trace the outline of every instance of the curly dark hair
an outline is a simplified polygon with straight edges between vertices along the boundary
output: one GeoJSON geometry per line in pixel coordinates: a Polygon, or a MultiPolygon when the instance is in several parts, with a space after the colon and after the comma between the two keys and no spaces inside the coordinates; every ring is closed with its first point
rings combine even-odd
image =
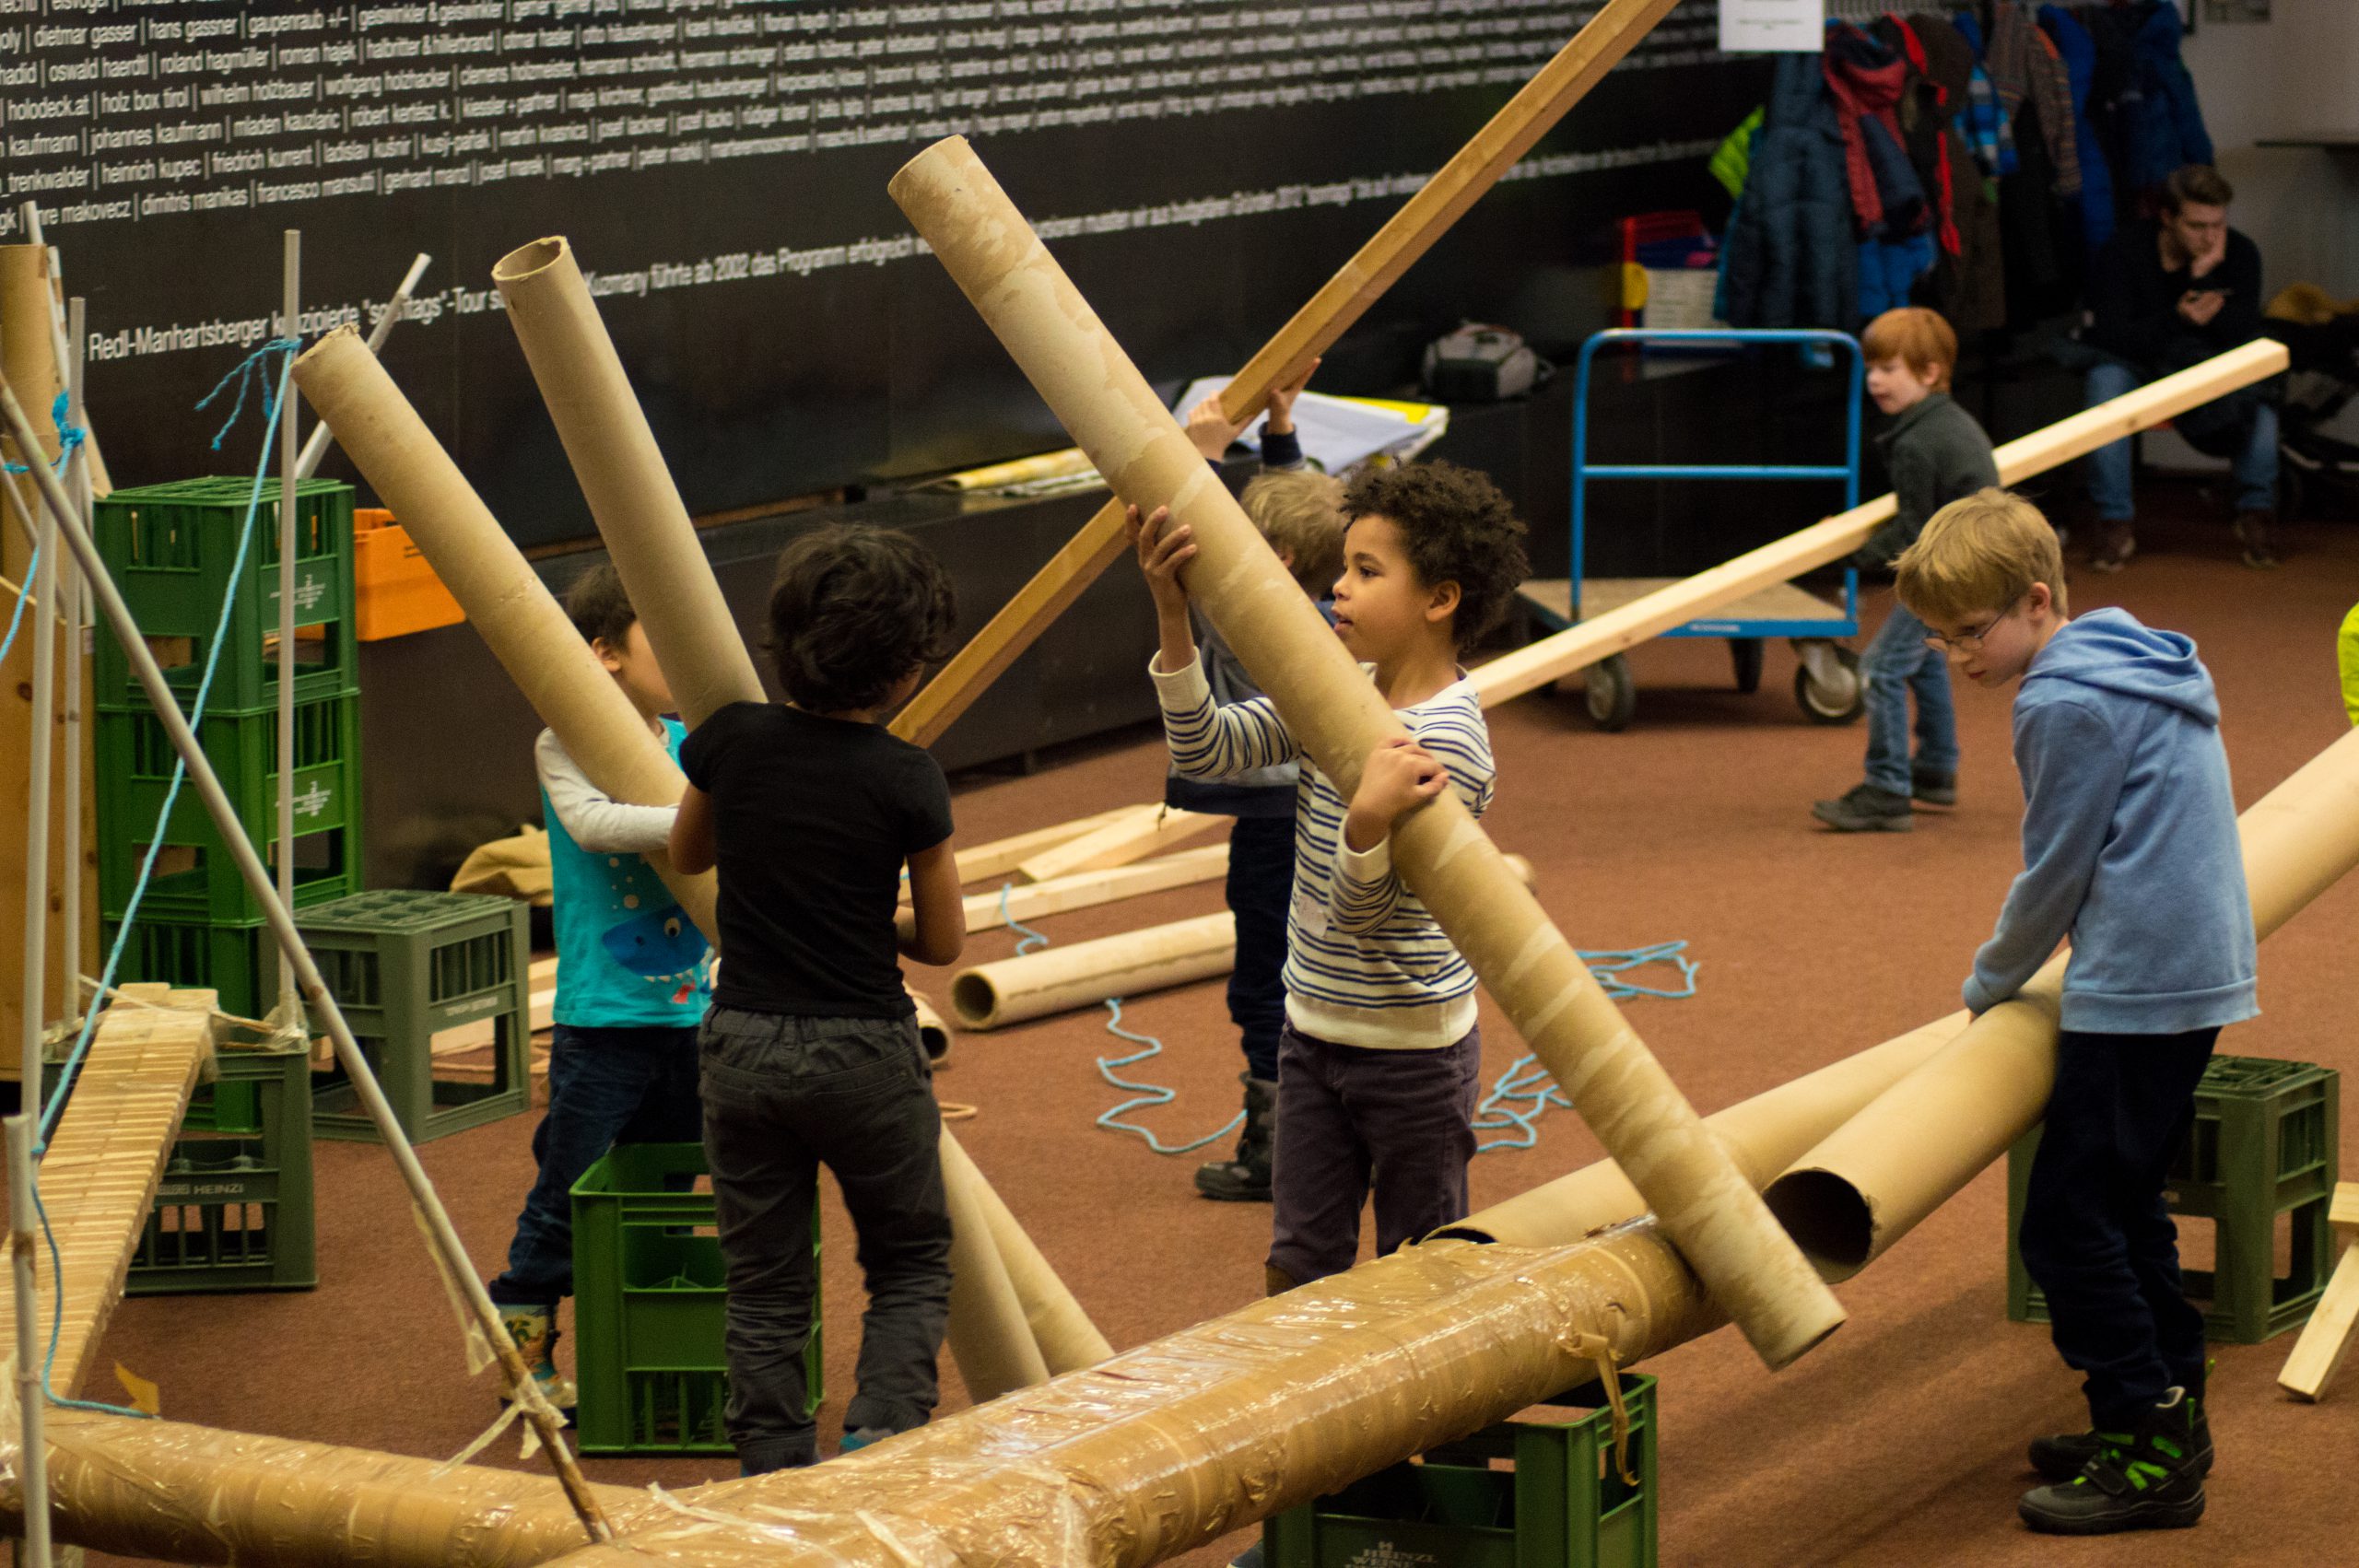
{"type": "Polygon", "coordinates": [[[638,618],[616,569],[608,562],[592,568],[575,580],[565,596],[564,606],[570,620],[586,642],[603,641],[619,655],[628,632],[638,618]]]}
{"type": "Polygon", "coordinates": [[[1498,623],[1530,568],[1524,543],[1527,531],[1508,499],[1485,474],[1446,462],[1436,461],[1364,471],[1347,485],[1341,506],[1346,521],[1375,514],[1394,522],[1419,580],[1429,587],[1455,581],[1461,595],[1452,627],[1455,643],[1461,650],[1473,646],[1498,623]]]}
{"type": "Polygon", "coordinates": [[[808,712],[831,713],[874,708],[885,701],[898,681],[951,652],[956,616],[955,591],[942,566],[906,533],[874,527],[836,524],[819,528],[792,541],[780,554],[769,603],[770,638],[767,648],[782,687],[793,705],[808,712]]]}

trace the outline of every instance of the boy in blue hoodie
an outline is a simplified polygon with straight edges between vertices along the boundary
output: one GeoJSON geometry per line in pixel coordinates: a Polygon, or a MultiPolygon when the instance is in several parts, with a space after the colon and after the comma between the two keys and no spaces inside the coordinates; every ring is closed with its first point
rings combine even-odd
{"type": "Polygon", "coordinates": [[[1899,596],[1963,676],[1986,688],[2022,683],[2013,706],[2013,747],[2025,794],[2025,864],[1963,990],[1976,1015],[2009,1000],[2069,937],[2055,1081],[2030,1178],[2019,1243],[2025,1268],[2045,1293],[2059,1353],[2083,1375],[2093,1430],[2035,1441],[2030,1461],[2051,1482],[2025,1493],[2018,1512],[2034,1529],[2072,1535],[2193,1525],[2201,1515],[2212,1446],[2202,1407],[2203,1319],[2185,1299],[2164,1188],[2168,1164],[2191,1126],[2194,1094],[2222,1026],[2255,1016],[2255,937],[2213,685],[2188,637],[2147,627],[2118,608],[2069,617],[2058,540],[2040,511],[2015,495],[1989,488],[1942,509],[1895,564],[1899,596]]]}

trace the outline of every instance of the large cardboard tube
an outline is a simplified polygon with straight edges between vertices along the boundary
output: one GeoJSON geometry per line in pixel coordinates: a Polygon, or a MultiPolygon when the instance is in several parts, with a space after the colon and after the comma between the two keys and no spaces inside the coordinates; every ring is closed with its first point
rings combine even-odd
{"type": "Polygon", "coordinates": [[[951,1307],[947,1338],[961,1375],[977,1403],[985,1403],[1015,1390],[1047,1382],[1050,1373],[998,1248],[985,1208],[975,1194],[986,1185],[956,1141],[946,1138],[941,1142],[945,1185],[953,1228],[951,1307]]]}
{"type": "MultiPolygon", "coordinates": [[[[519,687],[597,788],[616,799],[643,805],[676,803],[686,784],[677,767],[590,651],[564,613],[357,333],[347,325],[328,334],[296,363],[296,382],[356,465],[397,515],[519,687]]],[[[709,941],[717,937],[712,875],[683,877],[659,854],[648,859],[709,941]]],[[[973,1343],[990,1330],[980,1327],[963,1339],[973,1343]]],[[[945,1130],[945,1152],[956,1142],[945,1130]]]]}
{"type": "MultiPolygon", "coordinates": [[[[587,645],[557,602],[355,329],[347,325],[328,333],[296,361],[295,382],[356,466],[396,515],[510,676],[594,785],[613,799],[641,804],[675,805],[685,784],[676,766],[587,645]]],[[[658,852],[646,859],[708,939],[715,932],[713,876],[683,876],[658,852]]]]}
{"type": "MultiPolygon", "coordinates": [[[[2041,1118],[2053,1084],[2065,956],[2060,954],[2019,994],[1987,1012],[1946,1047],[1811,1149],[1767,1189],[1769,1204],[1829,1278],[1841,1279],[1858,1270],[1989,1164],[2041,1118]]],[[[2264,939],[2359,862],[2359,730],[2339,740],[2243,813],[2239,824],[2257,935],[2264,939]]]]}
{"type": "Polygon", "coordinates": [[[968,967],[954,977],[950,1002],[962,1028],[981,1031],[1000,1028],[1015,1023],[1227,973],[1235,965],[1235,915],[1224,912],[968,967]]]}
{"type": "Polygon", "coordinates": [[[492,275],[593,518],[686,721],[693,729],[729,701],[765,700],[759,678],[703,552],[689,517],[566,240],[557,236],[525,245],[497,263],[492,275]]]}
{"type": "MultiPolygon", "coordinates": [[[[1191,593],[1266,692],[1315,763],[1348,794],[1367,753],[1403,729],[962,137],[933,145],[897,173],[888,190],[1058,416],[1122,497],[1144,508],[1164,505],[1193,530],[1200,552],[1188,571],[1191,593]]],[[[1840,1325],[1842,1309],[1534,900],[1455,797],[1447,792],[1402,820],[1392,835],[1394,864],[1661,1218],[1664,1227],[1768,1364],[1782,1367],[1840,1325]]]]}

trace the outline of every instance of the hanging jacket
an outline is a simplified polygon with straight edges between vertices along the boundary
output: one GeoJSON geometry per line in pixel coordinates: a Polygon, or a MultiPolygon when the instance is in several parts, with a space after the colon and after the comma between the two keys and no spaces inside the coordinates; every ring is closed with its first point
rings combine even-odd
{"type": "Polygon", "coordinates": [[[1950,24],[1971,51],[1975,63],[1969,79],[1966,128],[1968,140],[1986,174],[1995,178],[2015,172],[2019,162],[2011,127],[2012,112],[2001,102],[1985,60],[1985,47],[1979,25],[1970,11],[1953,12],[1950,24]]]}
{"type": "Polygon", "coordinates": [[[2105,158],[2111,181],[2116,228],[2137,216],[2132,187],[2128,179],[2128,122],[2139,98],[2134,86],[2138,18],[2126,6],[2083,6],[2072,13],[2094,42],[2095,58],[2083,119],[2105,158]]]}
{"type": "Polygon", "coordinates": [[[1719,145],[1708,162],[1708,170],[1733,200],[1742,196],[1749,173],[1754,141],[1763,123],[1764,110],[1757,108],[1719,145]]]}
{"type": "Polygon", "coordinates": [[[1939,17],[1919,15],[1905,25],[1921,50],[1925,77],[1942,94],[1942,108],[1949,117],[1945,134],[1953,174],[1952,199],[1960,248],[1954,259],[1943,261],[1931,281],[1927,299],[1961,334],[2001,327],[2005,322],[2004,275],[1998,203],[1994,181],[1984,174],[1969,150],[1962,129],[1976,66],[1972,49],[1959,30],[1939,17]]]}
{"type": "Polygon", "coordinates": [[[1816,54],[1783,53],[1777,57],[1761,130],[1755,138],[1743,196],[1732,216],[1722,261],[1721,288],[1726,321],[1737,327],[1846,326],[1856,320],[1857,259],[1840,125],[1816,54]]]}
{"type": "Polygon", "coordinates": [[[2167,0],[2146,0],[2133,39],[2132,98],[2126,103],[2124,183],[2133,194],[2158,193],[2172,171],[2186,165],[2212,163],[2213,148],[2199,106],[2195,86],[2179,53],[2183,30],[2178,13],[2167,0]]]}
{"type": "Polygon", "coordinates": [[[1822,68],[1844,140],[1847,179],[1857,231],[1863,238],[1901,238],[1916,233],[1927,222],[1926,193],[1903,148],[1896,110],[1906,79],[1907,64],[1894,52],[1857,27],[1839,23],[1828,29],[1822,68]]]}
{"type": "Polygon", "coordinates": [[[1961,175],[1952,158],[1951,123],[1954,118],[1946,89],[1928,74],[1928,57],[1914,27],[1896,15],[1888,14],[1872,24],[1872,32],[1880,43],[1906,60],[1907,69],[1898,115],[1904,146],[1926,192],[1933,230],[1942,254],[1953,258],[1962,252],[1962,240],[1955,226],[1956,187],[1961,175]]]}
{"type": "Polygon", "coordinates": [[[2109,168],[2088,110],[2096,64],[2096,46],[2089,31],[2069,12],[2055,4],[2042,5],[2038,14],[2041,25],[2052,40],[2066,68],[2071,92],[2081,174],[2080,215],[2086,253],[2093,259],[2110,237],[2115,226],[2114,199],[2109,168]]]}
{"type": "Polygon", "coordinates": [[[2044,144],[2054,172],[2053,188],[2060,197],[2076,197],[2081,188],[2073,109],[2068,75],[2055,50],[2036,26],[2028,7],[2015,0],[1996,0],[1986,61],[2008,119],[2015,120],[2021,103],[2027,99],[2036,104],[2044,144]]]}

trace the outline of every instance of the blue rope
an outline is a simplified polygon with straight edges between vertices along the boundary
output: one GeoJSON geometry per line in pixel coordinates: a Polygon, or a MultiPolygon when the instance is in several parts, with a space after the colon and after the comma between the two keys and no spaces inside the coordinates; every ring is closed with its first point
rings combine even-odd
{"type": "MultiPolygon", "coordinates": [[[[237,407],[212,443],[215,451],[245,407],[247,382],[261,379],[266,428],[222,606],[187,720],[193,731],[201,721],[235,605],[237,590],[250,547],[284,402],[290,380],[296,339],[273,338],[250,355],[196,405],[202,410],[234,379],[240,387],[237,407]],[[285,357],[275,387],[259,367],[272,353],[285,357]]],[[[110,993],[161,848],[164,831],[187,773],[185,760],[176,757],[157,825],[100,981],[94,1002],[110,993]]],[[[148,1411],[60,1397],[51,1386],[65,1310],[62,1258],[36,1183],[32,1196],[51,1254],[57,1303],[42,1368],[42,1393],[52,1403],[65,1408],[146,1418],[148,1411]]],[[[100,1011],[95,1004],[86,1015],[73,1049],[61,1070],[59,1082],[42,1110],[34,1154],[42,1155],[89,1048],[100,1011]]]]}
{"type": "Polygon", "coordinates": [[[1049,945],[1050,941],[1046,935],[1015,920],[1011,915],[1009,902],[1014,884],[1006,882],[1000,892],[999,913],[1003,924],[1019,934],[1020,939],[1015,949],[1015,956],[1022,956],[1049,945]]]}
{"type": "Polygon", "coordinates": [[[41,559],[41,546],[37,543],[29,558],[24,582],[18,589],[5,637],[0,638],[0,661],[5,661],[11,650],[19,631],[26,607],[31,594],[31,586],[37,575],[41,559]]]}
{"type": "MultiPolygon", "coordinates": [[[[1477,1144],[1477,1153],[1496,1149],[1527,1149],[1535,1146],[1539,1137],[1538,1119],[1552,1106],[1572,1109],[1571,1104],[1533,1055],[1520,1057],[1501,1075],[1479,1106],[1472,1125],[1476,1131],[1505,1134],[1477,1144]]],[[[1698,964],[1684,956],[1687,942],[1678,940],[1637,949],[1579,953],[1611,1000],[1619,1001],[1639,997],[1682,1000],[1695,996],[1698,964]],[[1680,977],[1676,985],[1649,986],[1630,977],[1631,972],[1653,964],[1670,964],[1680,977]]]]}
{"type": "Polygon", "coordinates": [[[1159,1056],[1165,1047],[1159,1039],[1121,1028],[1122,1010],[1121,999],[1112,997],[1107,1003],[1110,1012],[1108,1029],[1110,1034],[1146,1047],[1126,1056],[1097,1059],[1097,1071],[1108,1083],[1134,1096],[1098,1116],[1093,1124],[1102,1129],[1138,1135],[1156,1154],[1181,1155],[1219,1141],[1238,1127],[1245,1118],[1241,1111],[1222,1127],[1203,1137],[1176,1146],[1167,1145],[1149,1129],[1119,1119],[1129,1111],[1169,1104],[1177,1099],[1177,1092],[1168,1087],[1122,1079],[1115,1071],[1159,1056]]]}
{"type": "MultiPolygon", "coordinates": [[[[72,423],[68,417],[70,404],[68,393],[61,391],[53,400],[51,410],[52,421],[59,435],[60,455],[51,466],[53,473],[62,473],[72,452],[87,440],[88,429],[72,423]]],[[[17,639],[41,559],[41,546],[37,542],[29,558],[24,581],[18,588],[5,637],[0,637],[0,661],[6,659],[17,639]]],[[[0,461],[0,469],[12,474],[29,474],[30,471],[24,463],[0,461]]]]}

